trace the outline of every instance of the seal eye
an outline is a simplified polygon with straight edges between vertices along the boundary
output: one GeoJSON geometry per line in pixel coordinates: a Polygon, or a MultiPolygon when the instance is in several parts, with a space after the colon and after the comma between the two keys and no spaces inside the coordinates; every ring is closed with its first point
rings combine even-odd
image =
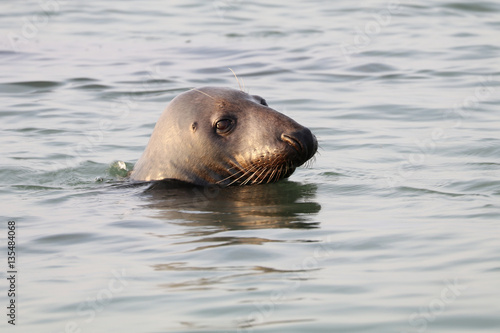
{"type": "Polygon", "coordinates": [[[265,99],[262,98],[260,102],[261,105],[268,106],[268,105],[265,99]]]}
{"type": "Polygon", "coordinates": [[[232,129],[234,125],[234,121],[230,119],[222,119],[218,121],[217,121],[215,125],[216,131],[219,134],[225,134],[229,132],[232,129]]]}

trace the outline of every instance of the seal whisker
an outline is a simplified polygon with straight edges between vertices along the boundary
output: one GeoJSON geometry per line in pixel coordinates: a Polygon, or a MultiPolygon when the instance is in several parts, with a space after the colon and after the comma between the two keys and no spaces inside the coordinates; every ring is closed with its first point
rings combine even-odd
{"type": "MultiPolygon", "coordinates": [[[[232,177],[237,174],[242,172],[244,173],[237,178],[232,181],[229,185],[231,185],[239,181],[239,180],[255,170],[256,166],[254,165],[250,167],[252,168],[246,169],[248,170],[243,169],[237,173],[234,174],[230,177],[232,177]]],[[[241,185],[245,184],[245,182],[243,182],[239,185],[241,185]]],[[[248,181],[248,180],[249,179],[245,180],[248,181]]]]}
{"type": "Polygon", "coordinates": [[[268,174],[266,176],[266,183],[269,183],[273,182],[273,178],[275,177],[276,173],[277,167],[272,167],[274,168],[269,169],[268,174]]]}
{"type": "MultiPolygon", "coordinates": [[[[237,81],[238,85],[240,89],[240,91],[244,91],[244,83],[243,86],[243,90],[242,88],[242,84],[241,86],[240,81],[235,72],[230,68],[228,68],[233,74],[237,81]]],[[[243,83],[243,78],[242,81],[243,83]]]]}
{"type": "Polygon", "coordinates": [[[316,156],[313,156],[310,160],[306,161],[306,162],[303,167],[308,169],[312,167],[312,166],[316,161],[316,156]]]}
{"type": "MultiPolygon", "coordinates": [[[[238,166],[233,164],[234,165],[227,170],[230,172],[232,171],[230,170],[237,170],[233,173],[229,173],[231,174],[227,177],[220,180],[215,183],[218,184],[219,184],[236,176],[241,173],[244,173],[245,171],[245,170],[238,166]]],[[[230,185],[234,183],[234,181],[229,184],[230,185]]],[[[235,182],[237,180],[236,178],[235,182]]]]}
{"type": "Polygon", "coordinates": [[[266,176],[266,183],[268,183],[272,182],[273,176],[274,178],[273,173],[275,176],[276,169],[278,168],[274,167],[270,169],[269,168],[268,174],[266,176]]]}
{"type": "MultiPolygon", "coordinates": [[[[234,177],[240,173],[244,171],[238,171],[234,173],[229,175],[229,176],[216,182],[216,184],[220,184],[227,180],[228,180],[234,177]]],[[[227,185],[230,185],[234,183],[234,181],[229,184],[227,185]]]]}
{"type": "Polygon", "coordinates": [[[206,93],[195,88],[193,88],[189,90],[195,91],[201,93],[206,96],[212,99],[212,100],[216,100],[215,98],[206,93]]]}
{"type": "Polygon", "coordinates": [[[277,160],[267,167],[267,171],[265,175],[264,180],[267,182],[265,183],[270,183],[274,181],[274,179],[279,179],[278,174],[277,174],[279,170],[281,165],[281,161],[277,160]]]}
{"type": "Polygon", "coordinates": [[[278,166],[273,166],[272,169],[269,170],[272,171],[271,174],[270,173],[267,183],[272,182],[273,178],[276,176],[278,168],[276,167],[278,166]]]}
{"type": "Polygon", "coordinates": [[[258,182],[258,184],[261,184],[266,179],[268,175],[271,170],[271,169],[265,167],[261,167],[262,171],[257,178],[258,182]],[[260,177],[260,181],[259,179],[260,177]]]}
{"type": "Polygon", "coordinates": [[[282,164],[281,166],[280,164],[280,169],[279,176],[276,180],[282,179],[281,178],[285,175],[286,175],[286,174],[288,170],[287,164],[282,164]]]}
{"type": "Polygon", "coordinates": [[[284,165],[280,165],[279,170],[279,171],[276,176],[275,181],[281,179],[285,173],[284,170],[284,165]]]}
{"type": "MultiPolygon", "coordinates": [[[[248,178],[240,184],[243,185],[245,185],[249,183],[250,181],[256,174],[255,172],[252,172],[248,178]]],[[[257,169],[257,171],[259,170],[261,169],[257,169]]]]}
{"type": "Polygon", "coordinates": [[[244,173],[239,176],[239,177],[235,179],[227,185],[229,186],[232,185],[236,183],[247,174],[251,171],[249,170],[245,170],[247,171],[241,170],[227,178],[231,178],[239,174],[240,173],[244,173]]]}
{"type": "Polygon", "coordinates": [[[242,86],[243,86],[243,90],[241,90],[245,92],[246,91],[245,88],[245,84],[243,78],[241,78],[242,86]]]}
{"type": "Polygon", "coordinates": [[[241,185],[244,185],[249,183],[252,178],[254,178],[254,182],[253,180],[252,183],[256,183],[262,174],[261,169],[264,173],[266,170],[266,166],[261,164],[257,165],[254,164],[254,165],[248,170],[253,172],[252,173],[241,185]],[[260,175],[259,173],[260,171],[260,175]]]}

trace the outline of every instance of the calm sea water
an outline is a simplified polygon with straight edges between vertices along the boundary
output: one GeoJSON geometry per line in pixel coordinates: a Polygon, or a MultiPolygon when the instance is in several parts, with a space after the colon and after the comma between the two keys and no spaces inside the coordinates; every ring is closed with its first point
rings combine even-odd
{"type": "Polygon", "coordinates": [[[273,1],[69,1],[44,0],[0,3],[0,164],[1,332],[495,332],[500,332],[500,3],[496,1],[273,1]],[[298,169],[289,180],[274,184],[224,189],[176,189],[152,192],[145,186],[128,186],[116,161],[124,161],[130,170],[143,150],[162,110],[174,96],[196,86],[211,85],[239,88],[229,68],[233,69],[250,93],[262,95],[271,106],[310,128],[319,139],[320,151],[311,167],[298,169]],[[8,325],[7,241],[9,221],[16,221],[16,326],[8,325]]]}

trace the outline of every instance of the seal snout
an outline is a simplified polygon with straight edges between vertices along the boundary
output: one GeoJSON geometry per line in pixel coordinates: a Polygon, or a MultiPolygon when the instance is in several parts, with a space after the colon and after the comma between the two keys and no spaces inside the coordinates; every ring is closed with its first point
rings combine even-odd
{"type": "Polygon", "coordinates": [[[296,151],[298,155],[297,166],[301,165],[311,158],[316,152],[317,148],[317,143],[316,139],[309,129],[303,128],[304,129],[291,133],[281,133],[281,140],[288,144],[290,146],[296,151]]]}

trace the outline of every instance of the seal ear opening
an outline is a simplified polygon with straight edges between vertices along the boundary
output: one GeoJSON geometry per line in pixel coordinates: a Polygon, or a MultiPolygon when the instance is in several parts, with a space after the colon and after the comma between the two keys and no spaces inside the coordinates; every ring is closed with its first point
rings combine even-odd
{"type": "Polygon", "coordinates": [[[191,130],[193,133],[196,132],[198,126],[197,122],[195,122],[191,124],[191,130]]]}

